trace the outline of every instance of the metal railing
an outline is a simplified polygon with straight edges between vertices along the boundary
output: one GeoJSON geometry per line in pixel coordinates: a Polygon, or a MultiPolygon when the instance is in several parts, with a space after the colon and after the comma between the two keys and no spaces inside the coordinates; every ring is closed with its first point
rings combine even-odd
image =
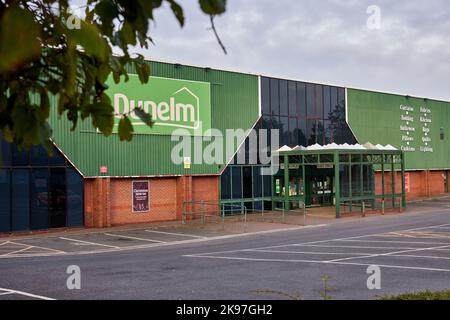
{"type": "Polygon", "coordinates": [[[217,223],[224,223],[227,218],[234,219],[239,218],[237,219],[245,223],[247,222],[247,216],[248,212],[246,207],[241,205],[221,203],[208,201],[184,201],[182,209],[182,224],[195,221],[196,222],[200,221],[201,225],[212,222],[217,223]]]}
{"type": "Polygon", "coordinates": [[[303,223],[305,227],[307,223],[307,207],[304,201],[300,200],[276,200],[278,201],[274,201],[274,211],[281,211],[282,213],[282,223],[286,223],[286,216],[290,214],[302,214],[303,216],[303,223]],[[276,203],[281,203],[281,208],[277,207],[276,203]],[[293,209],[294,205],[298,206],[296,207],[298,208],[293,209]]]}

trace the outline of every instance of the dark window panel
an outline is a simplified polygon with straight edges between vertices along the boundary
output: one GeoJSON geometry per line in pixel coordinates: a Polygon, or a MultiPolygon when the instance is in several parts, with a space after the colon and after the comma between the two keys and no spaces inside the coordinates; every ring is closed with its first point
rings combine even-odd
{"type": "Polygon", "coordinates": [[[228,200],[232,198],[231,193],[231,167],[228,167],[221,176],[221,199],[226,200],[228,200]]]}
{"type": "Polygon", "coordinates": [[[67,194],[66,169],[64,168],[50,168],[49,187],[49,215],[50,219],[49,223],[51,228],[65,227],[67,224],[67,194]]]}
{"type": "Polygon", "coordinates": [[[328,86],[324,86],[323,89],[323,94],[324,112],[324,119],[327,120],[330,118],[331,108],[332,110],[331,103],[331,96],[330,87],[328,86]]]}
{"type": "Polygon", "coordinates": [[[270,107],[270,81],[267,77],[262,77],[261,80],[261,100],[262,110],[262,114],[269,115],[271,114],[270,107]]]}
{"type": "Polygon", "coordinates": [[[316,143],[322,145],[324,144],[324,134],[325,136],[323,121],[321,120],[308,120],[307,123],[308,141],[307,141],[309,146],[316,144],[316,143]]]}
{"type": "Polygon", "coordinates": [[[10,173],[10,169],[0,169],[0,232],[7,232],[11,231],[11,194],[10,173]]]}
{"type": "Polygon", "coordinates": [[[283,116],[288,116],[288,82],[285,80],[280,80],[279,84],[280,92],[280,115],[283,116]]]}
{"type": "Polygon", "coordinates": [[[253,180],[252,167],[243,167],[243,198],[245,199],[249,199],[253,198],[253,180]]]}
{"type": "Polygon", "coordinates": [[[297,83],[297,108],[298,116],[301,118],[306,118],[307,114],[306,107],[306,84],[301,82],[297,83]]]}
{"type": "Polygon", "coordinates": [[[338,104],[342,106],[344,109],[346,105],[345,96],[345,89],[343,88],[338,88],[338,104]]]}
{"type": "Polygon", "coordinates": [[[323,119],[324,115],[324,111],[323,94],[323,86],[318,84],[317,84],[315,86],[315,118],[318,118],[323,119]]]}
{"type": "Polygon", "coordinates": [[[338,88],[336,87],[332,87],[330,88],[331,94],[331,111],[334,113],[339,103],[338,102],[338,88]]]}
{"type": "Polygon", "coordinates": [[[331,121],[324,121],[325,136],[325,140],[324,144],[326,145],[335,142],[333,133],[333,129],[331,123],[331,121]]]}
{"type": "Polygon", "coordinates": [[[280,117],[280,136],[281,144],[282,146],[287,145],[289,145],[289,138],[290,134],[289,129],[289,118],[287,117],[280,117]]]}
{"type": "Polygon", "coordinates": [[[30,165],[33,166],[48,166],[48,159],[49,159],[47,151],[41,146],[33,146],[30,150],[30,165]]]}
{"type": "Polygon", "coordinates": [[[12,202],[12,231],[19,231],[28,230],[30,226],[29,215],[30,217],[29,206],[30,202],[29,191],[29,169],[13,169],[12,172],[12,196],[11,194],[12,202]]]}
{"type": "Polygon", "coordinates": [[[279,115],[280,113],[280,108],[279,89],[279,81],[276,79],[271,79],[270,82],[270,90],[271,110],[271,114],[274,115],[279,115]]]}
{"type": "Polygon", "coordinates": [[[263,182],[264,190],[263,188],[264,196],[265,197],[271,197],[272,195],[272,177],[269,175],[264,175],[263,178],[263,182]]]}
{"type": "Polygon", "coordinates": [[[315,116],[315,108],[316,110],[315,103],[315,86],[316,85],[307,83],[306,86],[306,107],[307,111],[306,116],[308,118],[314,118],[315,116]]]}
{"type": "Polygon", "coordinates": [[[32,230],[48,229],[49,225],[49,195],[48,191],[49,177],[49,173],[48,169],[33,169],[31,172],[31,179],[30,184],[31,188],[30,197],[31,198],[30,205],[30,226],[32,230]]]}
{"type": "Polygon", "coordinates": [[[19,151],[19,150],[15,145],[11,145],[12,153],[12,165],[15,166],[28,166],[28,153],[25,151],[19,151]]]}
{"type": "Polygon", "coordinates": [[[256,198],[259,198],[263,196],[263,183],[261,173],[261,167],[253,167],[253,182],[254,190],[253,190],[255,199],[256,198]]]}
{"type": "Polygon", "coordinates": [[[84,225],[84,188],[83,177],[73,168],[68,168],[66,172],[67,174],[67,201],[68,227],[79,227],[84,225]]]}
{"type": "Polygon", "coordinates": [[[54,146],[52,155],[49,159],[49,165],[52,166],[64,166],[66,165],[66,161],[64,157],[60,151],[55,147],[54,146]]]}
{"type": "Polygon", "coordinates": [[[298,132],[299,130],[297,120],[296,118],[289,118],[289,127],[290,143],[289,143],[291,147],[295,147],[295,146],[299,145],[299,139],[298,132]]]}
{"type": "Polygon", "coordinates": [[[299,131],[298,132],[298,145],[306,147],[308,145],[307,140],[307,124],[306,126],[307,120],[304,118],[300,118],[298,122],[299,131]]]}
{"type": "Polygon", "coordinates": [[[235,199],[241,199],[242,197],[242,171],[240,166],[234,166],[236,167],[232,167],[231,171],[232,175],[232,198],[235,199]]]}
{"type": "Polygon", "coordinates": [[[0,130],[0,167],[5,166],[10,166],[11,164],[11,145],[2,139],[2,134],[0,130]]]}
{"type": "Polygon", "coordinates": [[[289,116],[292,117],[296,117],[298,116],[297,105],[297,90],[296,83],[292,81],[291,80],[288,84],[288,88],[289,108],[289,116]]]}

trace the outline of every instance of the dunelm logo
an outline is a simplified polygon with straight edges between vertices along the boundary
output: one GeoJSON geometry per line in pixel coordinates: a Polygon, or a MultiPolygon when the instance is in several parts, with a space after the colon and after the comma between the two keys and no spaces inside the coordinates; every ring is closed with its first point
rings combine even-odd
{"type": "Polygon", "coordinates": [[[175,92],[166,100],[161,101],[145,100],[136,100],[124,93],[118,93],[114,94],[114,107],[116,116],[119,120],[122,114],[129,114],[133,125],[145,125],[135,113],[134,110],[138,107],[151,115],[155,125],[197,130],[200,125],[200,98],[185,86],[175,92]]]}

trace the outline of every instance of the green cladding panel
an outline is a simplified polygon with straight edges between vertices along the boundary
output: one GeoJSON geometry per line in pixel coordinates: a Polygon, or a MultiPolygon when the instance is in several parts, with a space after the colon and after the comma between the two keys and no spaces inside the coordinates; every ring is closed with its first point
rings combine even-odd
{"type": "MultiPolygon", "coordinates": [[[[141,176],[219,174],[224,167],[223,164],[207,164],[199,160],[191,150],[191,164],[189,169],[183,164],[174,164],[171,158],[172,150],[180,142],[171,140],[170,131],[160,126],[155,127],[154,134],[142,129],[138,129],[131,142],[120,142],[116,133],[106,138],[93,129],[90,119],[80,120],[75,131],[70,132],[70,123],[62,117],[59,121],[55,109],[50,122],[54,130],[53,139],[58,146],[81,172],[85,177],[104,176],[141,176]],[[108,167],[108,173],[100,173],[100,167],[108,167]]],[[[207,128],[218,129],[225,135],[225,129],[251,129],[259,117],[258,76],[217,70],[149,61],[152,78],[147,86],[137,85],[134,76],[130,77],[131,84],[135,84],[133,91],[135,100],[140,95],[138,90],[142,90],[142,101],[153,101],[157,104],[167,98],[166,102],[170,107],[171,98],[179,89],[188,88],[175,98],[183,102],[184,106],[191,105],[197,107],[195,98],[189,97],[190,91],[201,100],[201,105],[211,109],[202,111],[201,117],[207,128]],[[152,85],[159,81],[171,82],[169,91],[163,93],[161,83],[152,85]],[[164,78],[156,81],[155,78],[164,78]]],[[[203,136],[196,134],[189,138],[192,148],[196,145],[202,145],[204,151],[211,141],[215,141],[217,133],[213,132],[203,136]]],[[[113,101],[119,87],[111,86],[107,92],[113,101]]],[[[223,162],[228,163],[232,157],[225,157],[226,146],[224,142],[223,162]]],[[[167,116],[170,112],[158,109],[159,115],[167,116]]],[[[234,148],[235,152],[243,139],[237,139],[234,148]]],[[[185,120],[191,120],[191,114],[187,113],[185,120]]],[[[136,74],[131,67],[129,73],[136,74]]],[[[154,105],[149,103],[149,110],[154,105]]],[[[185,125],[190,128],[192,123],[185,125]]]]}
{"type": "Polygon", "coordinates": [[[450,102],[431,100],[391,94],[373,92],[353,89],[347,89],[348,122],[359,143],[371,142],[373,144],[390,144],[405,152],[406,170],[434,169],[450,169],[450,102]]]}

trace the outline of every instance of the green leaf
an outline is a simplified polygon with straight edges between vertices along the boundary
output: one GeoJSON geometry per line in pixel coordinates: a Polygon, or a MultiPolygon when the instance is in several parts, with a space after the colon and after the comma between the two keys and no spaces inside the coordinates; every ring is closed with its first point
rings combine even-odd
{"type": "Polygon", "coordinates": [[[133,134],[134,130],[132,125],[131,122],[127,116],[123,116],[120,121],[119,123],[118,132],[120,140],[121,141],[131,141],[132,139],[133,134]]]}
{"type": "Polygon", "coordinates": [[[168,0],[171,6],[171,9],[181,26],[182,28],[184,25],[185,19],[182,7],[174,0],[168,0]]]}
{"type": "Polygon", "coordinates": [[[11,143],[14,141],[14,134],[11,129],[10,129],[8,125],[2,128],[3,138],[6,142],[11,143]]]}
{"type": "Polygon", "coordinates": [[[0,19],[0,73],[13,71],[18,69],[26,63],[38,57],[41,52],[41,48],[39,39],[40,33],[39,25],[35,22],[33,14],[15,5],[10,6],[12,7],[1,9],[5,13],[0,19]]]}
{"type": "Polygon", "coordinates": [[[102,38],[100,33],[98,29],[95,25],[86,23],[87,22],[81,20],[80,29],[69,29],[68,33],[75,42],[77,44],[83,47],[87,55],[91,55],[97,58],[101,61],[107,61],[108,55],[108,46],[106,41],[102,38]]]}
{"type": "Polygon", "coordinates": [[[219,15],[225,12],[226,10],[226,0],[199,0],[200,6],[203,12],[210,15],[219,15]]]}
{"type": "Polygon", "coordinates": [[[135,32],[132,27],[131,24],[126,21],[125,21],[122,26],[121,30],[119,32],[120,39],[122,47],[123,46],[130,45],[135,46],[136,44],[136,39],[135,32]]]}
{"type": "Polygon", "coordinates": [[[100,16],[101,24],[100,28],[105,35],[111,36],[114,28],[113,21],[118,15],[118,10],[117,6],[112,1],[108,0],[102,0],[96,5],[94,10],[96,15],[100,16]]]}
{"type": "Polygon", "coordinates": [[[151,115],[147,113],[141,108],[135,108],[134,111],[135,113],[147,126],[152,127],[153,125],[152,119],[151,115]]]}
{"type": "Polygon", "coordinates": [[[112,134],[114,124],[114,120],[113,107],[109,104],[102,102],[97,102],[91,106],[90,113],[91,113],[92,121],[94,127],[100,129],[98,130],[104,134],[102,135],[108,136],[112,134]]]}

